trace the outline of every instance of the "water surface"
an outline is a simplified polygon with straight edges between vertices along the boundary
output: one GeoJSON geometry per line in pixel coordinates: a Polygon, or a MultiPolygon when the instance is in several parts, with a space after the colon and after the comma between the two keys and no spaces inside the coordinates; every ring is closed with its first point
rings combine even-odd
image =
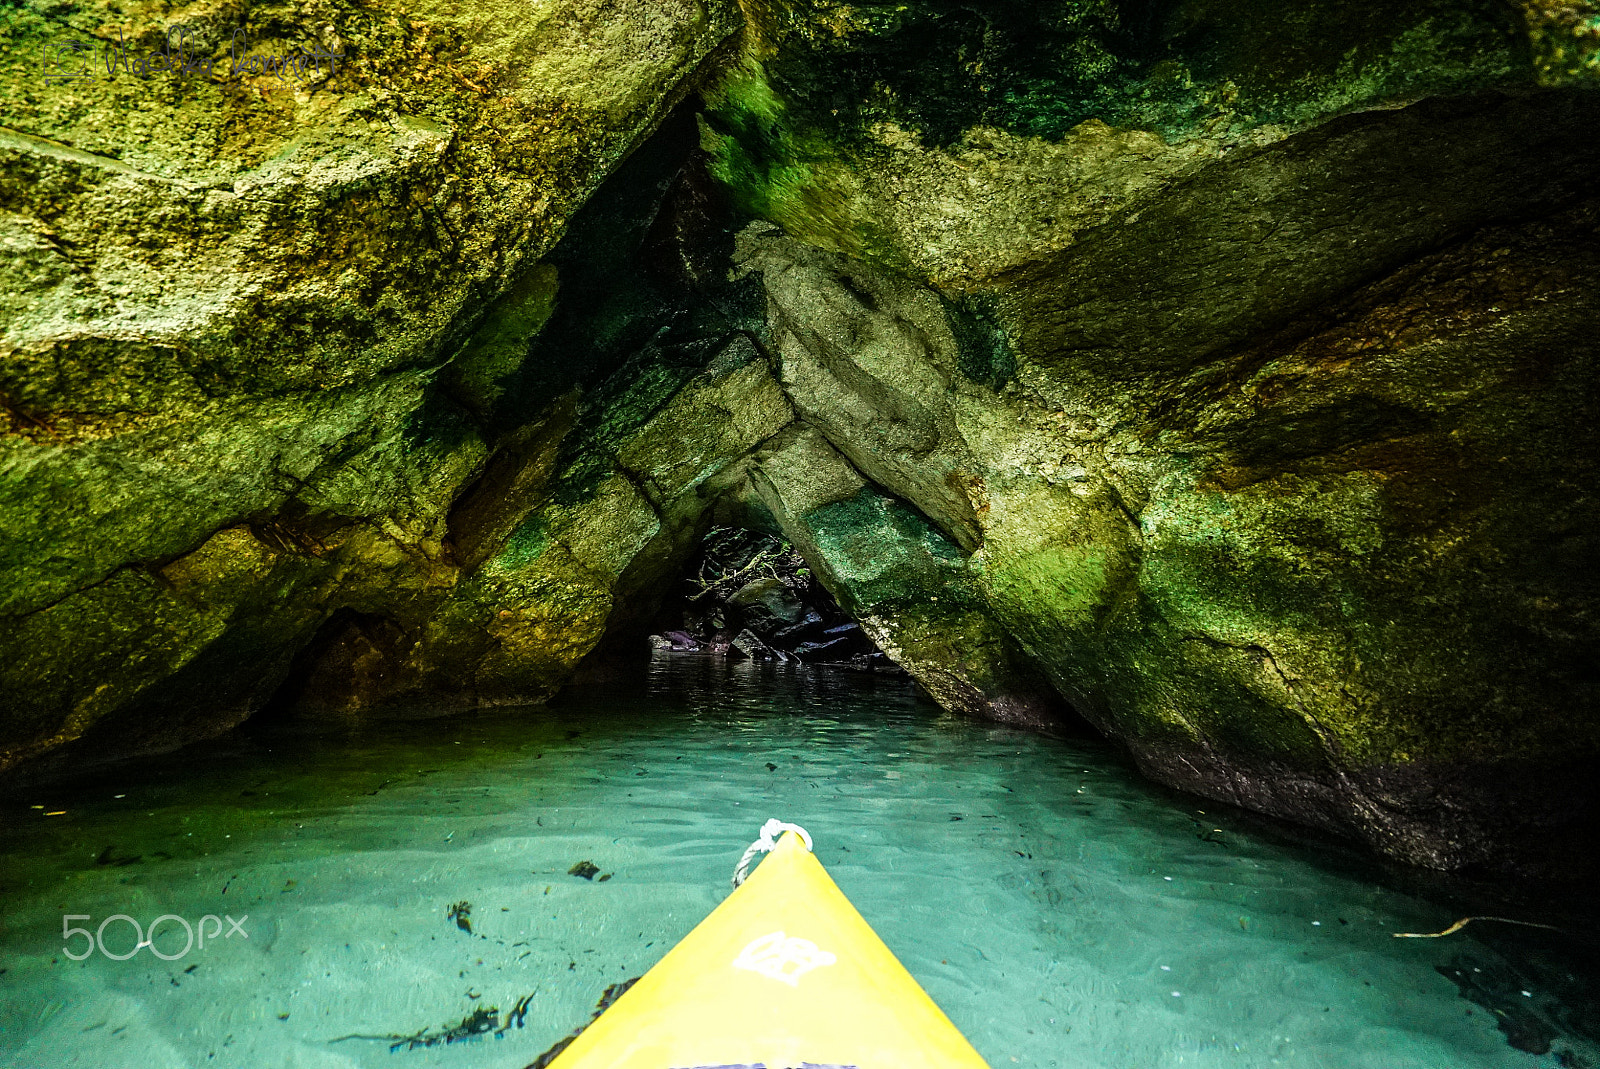
{"type": "MultiPolygon", "coordinates": [[[[359,734],[253,733],[126,768],[7,807],[1,879],[0,1066],[117,1069],[243,1067],[520,1069],[586,1018],[606,986],[641,974],[725,896],[733,864],[768,816],[803,823],[837,883],[991,1064],[1102,1068],[1287,1066],[1377,1069],[1597,1066],[1587,968],[1584,955],[1546,932],[1474,926],[1444,940],[1393,939],[1394,931],[1439,931],[1457,917],[1456,907],[1403,891],[1357,860],[1268,833],[1248,818],[1150,786],[1101,744],[1056,740],[943,715],[900,678],[659,655],[633,684],[577,690],[547,709],[386,726],[359,734]],[[115,961],[74,936],[63,944],[63,915],[92,930],[119,913],[145,928],[159,916],[232,918],[242,929],[187,951],[180,923],[164,921],[152,946],[115,961]],[[477,1015],[501,1033],[427,1045],[477,1015]],[[596,867],[591,879],[569,873],[581,861],[596,867]]],[[[119,919],[103,929],[103,949],[122,956],[136,945],[131,925],[119,919]]]]}

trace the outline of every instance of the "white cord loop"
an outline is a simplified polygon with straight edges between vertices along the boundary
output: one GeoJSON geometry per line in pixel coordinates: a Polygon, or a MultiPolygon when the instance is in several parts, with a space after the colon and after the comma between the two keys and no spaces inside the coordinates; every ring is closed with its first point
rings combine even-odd
{"type": "Polygon", "coordinates": [[[799,836],[808,852],[813,851],[813,842],[808,832],[798,825],[771,818],[763,825],[760,832],[760,837],[747,848],[733,875],[732,884],[736,889],[748,878],[748,870],[757,853],[768,852],[775,848],[778,837],[785,831],[793,831],[799,836]]]}

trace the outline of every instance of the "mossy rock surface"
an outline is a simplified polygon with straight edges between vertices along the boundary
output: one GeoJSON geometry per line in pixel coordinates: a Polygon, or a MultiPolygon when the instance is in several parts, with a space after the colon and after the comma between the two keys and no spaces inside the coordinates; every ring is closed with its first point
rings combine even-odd
{"type": "MultiPolygon", "coordinates": [[[[1600,170],[1583,156],[1575,125],[1548,151],[1528,160],[1521,184],[1533,220],[1503,221],[1510,205],[1492,195],[1503,174],[1485,172],[1475,229],[1410,241],[1410,260],[1307,311],[1289,278],[1265,292],[1249,256],[1207,283],[1223,296],[1198,309],[1171,308],[1218,328],[1115,333],[1086,313],[1094,345],[1054,330],[1092,276],[1108,293],[1101,310],[1134,309],[1151,290],[1192,285],[1185,259],[1236,223],[1224,197],[1135,273],[1085,241],[1075,259],[1060,254],[995,294],[1017,376],[998,390],[961,367],[957,303],[888,299],[882,269],[752,232],[746,258],[769,284],[770,327],[797,407],[853,472],[812,509],[772,508],[791,538],[819,560],[843,602],[874,618],[883,644],[928,684],[986,634],[1021,651],[1020,661],[1166,783],[1363,838],[1400,858],[1451,869],[1475,865],[1537,868],[1552,844],[1582,834],[1593,803],[1582,770],[1600,752],[1600,724],[1589,714],[1598,681],[1588,655],[1599,592],[1580,563],[1598,549],[1588,533],[1597,482],[1588,420],[1598,353],[1575,325],[1592,320],[1596,205],[1581,196],[1570,176],[1600,170]],[[880,413],[901,412],[894,435],[923,433],[921,457],[948,458],[948,478],[935,483],[896,475],[899,456],[881,464],[880,413]],[[978,537],[970,550],[944,533],[959,515],[974,517],[978,537]],[[790,373],[791,365],[828,367],[826,390],[790,373]],[[868,399],[915,395],[917,418],[868,399]],[[943,394],[917,391],[920,376],[942,376],[943,394]],[[894,334],[883,323],[907,324],[932,308],[914,332],[894,334]],[[867,481],[894,487],[905,503],[887,501],[867,481]],[[966,510],[950,509],[946,494],[961,492],[966,510]]],[[[1297,183],[1283,187],[1298,208],[1362,233],[1359,215],[1330,187],[1297,183]]],[[[1266,151],[1255,167],[1328,166],[1327,141],[1309,133],[1266,151]]],[[[1432,209],[1439,188],[1387,186],[1420,217],[1449,220],[1432,209]]],[[[1450,111],[1498,130],[1499,100],[1450,111]]],[[[1584,98],[1542,97],[1551,115],[1588,114],[1584,98]]],[[[947,705],[995,715],[954,690],[928,685],[947,705]]],[[[1181,188],[1171,195],[1194,213],[1203,209],[1181,188]]]]}
{"type": "Polygon", "coordinates": [[[221,59],[241,27],[251,52],[342,51],[339,67],[301,79],[155,72],[51,86],[10,57],[0,87],[0,766],[70,761],[169,747],[235,724],[267,703],[342,718],[547,698],[605,636],[641,622],[714,521],[779,531],[875,639],[949,709],[1054,730],[1076,709],[1165,783],[1362,838],[1396,857],[1444,868],[1546,869],[1597,819],[1595,423],[1600,13],[1589,0],[1268,3],[930,0],[909,4],[564,1],[543,5],[163,7],[13,5],[0,29],[7,57],[30,55],[67,34],[148,52],[181,24],[187,49],[221,59]]]}
{"type": "Polygon", "coordinates": [[[12,5],[0,23],[0,205],[0,544],[0,644],[9,660],[2,765],[75,739],[103,718],[126,719],[156,680],[217,686],[224,711],[208,717],[180,698],[159,747],[181,741],[184,715],[195,716],[197,736],[257,709],[322,620],[342,609],[414,619],[413,595],[454,585],[448,513],[508,433],[534,421],[566,391],[515,397],[522,414],[510,427],[491,417],[553,306],[558,271],[540,264],[582,204],[695,86],[700,65],[739,25],[729,3],[570,3],[540,5],[255,6],[12,5]],[[205,597],[181,598],[163,575],[194,565],[229,531],[263,531],[283,587],[269,598],[247,579],[207,581],[205,597]],[[43,81],[44,49],[81,39],[92,81],[43,81]],[[313,70],[237,69],[234,56],[301,55],[337,53],[313,70]],[[210,71],[153,69],[152,54],[173,50],[210,71]]]}
{"type": "Polygon", "coordinates": [[[1229,5],[1204,2],[755,6],[743,60],[710,89],[702,141],[734,199],[787,235],[749,231],[740,257],[767,285],[770,344],[797,409],[867,481],[899,497],[964,556],[960,589],[1071,703],[1165,782],[1364,838],[1396,856],[1440,867],[1533,867],[1595,826],[1600,804],[1583,770],[1600,752],[1591,649],[1597,591],[1587,578],[1596,483],[1590,429],[1596,346],[1573,326],[1591,319],[1597,109],[1594,5],[1442,3],[1229,5]]]}
{"type": "Polygon", "coordinates": [[[864,258],[963,292],[1117,217],[1225,156],[1276,142],[1344,115],[1394,108],[1423,99],[1600,79],[1592,62],[1600,19],[1591,5],[1525,4],[1524,14],[1493,0],[1436,0],[1423,4],[1326,0],[1305,4],[1069,0],[1031,5],[934,1],[911,4],[751,4],[745,56],[710,92],[704,135],[718,174],[743,206],[814,245],[864,258]]]}

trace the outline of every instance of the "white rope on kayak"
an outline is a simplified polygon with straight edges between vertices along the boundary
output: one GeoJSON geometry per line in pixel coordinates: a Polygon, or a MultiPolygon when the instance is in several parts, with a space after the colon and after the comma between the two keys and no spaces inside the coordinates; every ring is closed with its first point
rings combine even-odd
{"type": "Polygon", "coordinates": [[[760,837],[747,848],[732,877],[732,886],[737,889],[748,877],[748,870],[756,854],[770,851],[775,848],[778,837],[785,831],[793,831],[801,838],[807,851],[813,851],[813,842],[808,832],[801,826],[771,818],[760,829],[760,837]]]}

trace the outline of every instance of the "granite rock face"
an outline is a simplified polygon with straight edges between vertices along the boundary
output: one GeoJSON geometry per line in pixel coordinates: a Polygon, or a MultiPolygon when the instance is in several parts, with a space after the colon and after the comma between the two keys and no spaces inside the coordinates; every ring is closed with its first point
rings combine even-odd
{"type": "Polygon", "coordinates": [[[696,83],[700,66],[738,26],[732,4],[575,2],[539,6],[422,4],[388,13],[346,7],[167,5],[158,17],[111,4],[14,6],[0,29],[10,58],[0,91],[4,254],[0,264],[0,700],[6,711],[3,766],[97,732],[106,752],[168,746],[238,721],[260,704],[326,615],[431,599],[460,578],[446,545],[449,506],[501,443],[471,408],[505,371],[506,349],[537,328],[559,283],[540,263],[572,214],[696,83]],[[45,49],[81,40],[92,81],[44,82],[45,49]],[[315,70],[265,71],[241,58],[330,53],[315,70]],[[151,68],[154,52],[214,60],[210,73],[151,68]]]}
{"type": "Polygon", "coordinates": [[[349,718],[543,700],[607,637],[640,629],[711,525],[737,524],[783,535],[866,632],[948,709],[1050,730],[1081,717],[1124,744],[1150,776],[1177,787],[1360,838],[1394,857],[1435,867],[1535,871],[1558,867],[1596,821],[1596,404],[1600,250],[1600,12],[1587,2],[1270,3],[934,0],[894,4],[565,2],[538,7],[172,9],[157,20],[110,6],[20,7],[0,31],[17,54],[70,35],[150,51],[173,26],[222,67],[207,78],[165,70],[52,86],[18,66],[0,89],[0,241],[0,768],[37,769],[180,745],[263,709],[349,718]],[[241,26],[250,53],[343,52],[338,68],[288,78],[228,69],[241,26]]]}
{"type": "Polygon", "coordinates": [[[756,495],[807,560],[814,562],[822,581],[880,649],[902,665],[945,709],[1043,730],[1058,727],[1067,714],[1058,696],[996,621],[961,550],[915,509],[871,485],[815,429],[800,424],[771,441],[757,456],[752,482],[756,495]]]}
{"type": "MultiPolygon", "coordinates": [[[[1580,61],[1552,75],[1550,45],[1494,7],[1317,5],[1316,15],[1179,5],[1137,27],[1117,5],[1042,5],[1036,22],[995,5],[927,6],[852,23],[769,11],[745,60],[708,94],[705,144],[739,199],[787,233],[747,233],[742,262],[766,280],[774,361],[799,413],[872,483],[909,503],[948,543],[984,612],[1075,710],[1127,746],[1144,771],[1170,785],[1362,838],[1387,854],[1441,868],[1534,868],[1579,847],[1596,820],[1596,584],[1594,402],[1596,281],[1597,94],[1580,61]],[[945,92],[921,75],[920,50],[955,53],[968,93],[945,92]],[[1349,45],[1309,58],[1302,16],[1349,45]],[[1033,35],[1078,59],[1047,68],[1022,40],[1033,35]]],[[[1565,15],[1567,63],[1591,24],[1565,15]]]]}
{"type": "MultiPolygon", "coordinates": [[[[1587,204],[1534,223],[1487,227],[1247,349],[1154,377],[1084,372],[1064,383],[1017,352],[1018,378],[999,392],[959,376],[956,333],[948,321],[923,321],[923,371],[950,375],[944,403],[918,425],[954,462],[953,477],[928,493],[886,477],[871,487],[821,436],[870,455],[879,429],[849,420],[851,404],[882,389],[871,377],[881,352],[852,363],[860,394],[793,393],[799,412],[816,403],[825,415],[761,466],[763,494],[782,526],[890,651],[948,707],[1024,723],[1049,723],[1048,702],[1016,697],[1043,693],[979,673],[966,693],[937,680],[995,635],[993,666],[1023,665],[1129,751],[1154,778],[1206,795],[1364,838],[1393,855],[1448,869],[1506,861],[1509,838],[1522,842],[1529,864],[1580,823],[1594,741],[1592,644],[1594,499],[1567,489],[1594,485],[1593,343],[1578,336],[1600,297],[1591,283],[1599,205],[1587,204]],[[980,544],[970,554],[948,533],[947,487],[964,487],[980,544]],[[889,549],[913,531],[927,558],[919,568],[889,549]],[[875,567],[918,595],[896,599],[874,590],[875,567]],[[978,632],[962,636],[954,618],[971,619],[978,632]]],[[[797,277],[827,296],[856,293],[859,320],[894,314],[874,270],[770,234],[751,259],[765,265],[779,338],[797,277]]],[[[834,339],[874,336],[858,327],[840,327],[834,339]]]]}

